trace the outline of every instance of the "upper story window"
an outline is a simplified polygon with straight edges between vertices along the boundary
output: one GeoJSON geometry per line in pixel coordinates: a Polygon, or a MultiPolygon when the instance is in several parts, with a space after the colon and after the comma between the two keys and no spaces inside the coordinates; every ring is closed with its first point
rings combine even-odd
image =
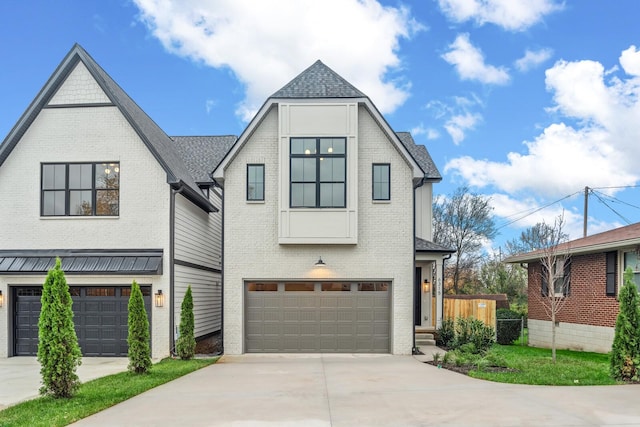
{"type": "Polygon", "coordinates": [[[119,179],[120,167],[118,162],[108,162],[106,163],[66,163],[42,164],[41,173],[41,216],[119,216],[119,179]]]}
{"type": "Polygon", "coordinates": [[[290,143],[290,208],[346,208],[346,138],[291,138],[290,143]]]}
{"type": "Polygon", "coordinates": [[[638,251],[630,251],[628,252],[624,252],[624,257],[623,259],[624,263],[623,268],[623,272],[630,267],[634,273],[633,278],[634,282],[640,291],[640,257],[638,251]]]}
{"type": "Polygon", "coordinates": [[[372,196],[373,200],[382,201],[386,201],[390,200],[390,164],[386,163],[384,164],[373,164],[372,179],[372,196]]]}
{"type": "Polygon", "coordinates": [[[264,201],[264,188],[265,184],[264,181],[265,173],[264,164],[247,164],[247,190],[246,195],[247,201],[264,201]]]}

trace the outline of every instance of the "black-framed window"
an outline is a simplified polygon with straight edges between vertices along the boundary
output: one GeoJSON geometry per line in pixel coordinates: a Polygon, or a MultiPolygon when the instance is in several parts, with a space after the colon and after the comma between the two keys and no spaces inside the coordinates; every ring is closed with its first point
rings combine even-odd
{"type": "Polygon", "coordinates": [[[264,174],[265,170],[264,168],[264,164],[247,164],[247,186],[246,197],[248,201],[264,201],[264,174]]]}
{"type": "Polygon", "coordinates": [[[291,138],[290,143],[290,208],[346,208],[346,138],[342,137],[329,138],[321,137],[319,138],[291,138]]]}
{"type": "Polygon", "coordinates": [[[120,166],[119,162],[101,162],[99,163],[45,163],[41,165],[41,216],[119,216],[119,182],[120,166]]]}
{"type": "Polygon", "coordinates": [[[377,200],[386,201],[390,200],[390,164],[386,163],[374,163],[372,167],[372,196],[373,200],[377,200]]]}
{"type": "Polygon", "coordinates": [[[615,296],[617,293],[617,251],[606,252],[606,288],[605,288],[607,296],[615,296]]]}

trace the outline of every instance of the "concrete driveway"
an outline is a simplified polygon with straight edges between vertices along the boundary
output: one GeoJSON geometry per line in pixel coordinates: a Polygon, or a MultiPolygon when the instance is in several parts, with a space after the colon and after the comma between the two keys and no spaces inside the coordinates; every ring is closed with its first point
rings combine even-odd
{"type": "MultiPolygon", "coordinates": [[[[35,357],[12,357],[10,358],[0,358],[0,410],[12,405],[39,396],[38,392],[41,385],[40,366],[35,357]]],[[[86,382],[96,378],[127,370],[128,358],[84,357],[82,365],[78,368],[77,372],[81,382],[86,382]]]]}
{"type": "Polygon", "coordinates": [[[260,426],[440,426],[640,426],[640,386],[545,387],[500,384],[473,379],[423,363],[411,356],[317,355],[243,355],[222,357],[218,363],[138,396],[79,422],[77,426],[232,426],[237,427],[260,426]]]}

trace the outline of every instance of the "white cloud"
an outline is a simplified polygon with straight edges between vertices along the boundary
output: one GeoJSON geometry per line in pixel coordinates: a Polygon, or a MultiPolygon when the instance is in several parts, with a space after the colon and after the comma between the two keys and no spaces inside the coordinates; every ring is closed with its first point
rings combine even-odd
{"type": "Polygon", "coordinates": [[[454,66],[461,79],[466,80],[475,80],[487,84],[507,84],[510,79],[507,69],[486,64],[482,52],[476,47],[472,45],[469,39],[469,34],[459,34],[455,41],[449,46],[450,50],[441,56],[444,60],[454,66]]]}
{"type": "Polygon", "coordinates": [[[140,10],[140,18],[168,51],[218,69],[229,69],[245,85],[246,95],[236,112],[248,121],[266,98],[319,58],[369,96],[383,113],[392,112],[409,97],[408,82],[386,80],[387,73],[400,68],[402,64],[397,54],[400,39],[410,39],[414,33],[424,28],[411,17],[408,8],[383,6],[374,0],[360,0],[290,1],[285,7],[274,1],[228,0],[134,0],[140,10]]]}
{"type": "Polygon", "coordinates": [[[522,31],[538,23],[547,15],[563,8],[563,4],[553,0],[438,0],[439,5],[445,15],[455,22],[465,22],[470,20],[474,21],[479,25],[490,23],[511,31],[522,31]]]}
{"type": "Polygon", "coordinates": [[[482,116],[476,113],[467,112],[460,115],[455,115],[449,118],[444,126],[451,137],[455,145],[459,145],[465,138],[465,132],[474,129],[478,123],[482,120],[482,116]]]}
{"type": "Polygon", "coordinates": [[[532,51],[527,49],[523,57],[515,61],[514,65],[520,72],[525,72],[541,64],[551,58],[553,54],[553,49],[541,49],[536,51],[532,51]]]}
{"type": "Polygon", "coordinates": [[[210,113],[212,110],[217,104],[217,102],[213,99],[207,99],[205,103],[205,107],[207,114],[211,114],[210,113]]]}
{"type": "Polygon", "coordinates": [[[640,51],[638,51],[635,45],[633,45],[623,52],[620,57],[619,61],[626,73],[633,76],[640,76],[640,51]]]}
{"type": "MultiPolygon", "coordinates": [[[[554,107],[549,110],[560,118],[567,119],[550,125],[532,141],[525,142],[523,152],[509,152],[505,161],[477,159],[467,156],[453,159],[445,165],[444,171],[458,175],[475,187],[490,187],[513,195],[533,193],[538,196],[550,198],[570,194],[586,186],[599,187],[633,185],[640,179],[640,172],[634,155],[640,135],[640,78],[634,77],[624,80],[613,74],[606,76],[603,65],[594,61],[558,62],[546,72],[546,86],[553,95],[554,107]]],[[[634,59],[630,59],[621,66],[633,69],[634,59]]],[[[635,55],[635,48],[630,51],[635,55]]]]}

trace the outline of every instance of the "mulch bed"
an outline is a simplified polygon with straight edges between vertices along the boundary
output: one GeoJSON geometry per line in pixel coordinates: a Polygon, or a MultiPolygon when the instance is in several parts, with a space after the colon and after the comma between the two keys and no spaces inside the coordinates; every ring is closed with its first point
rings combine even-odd
{"type": "MultiPolygon", "coordinates": [[[[473,365],[460,365],[460,366],[450,363],[445,364],[441,362],[427,361],[426,363],[440,368],[445,369],[462,374],[468,375],[470,371],[477,370],[477,367],[473,365]]],[[[518,370],[510,368],[502,367],[488,366],[490,367],[484,367],[483,372],[508,373],[518,372],[518,370]]]]}

